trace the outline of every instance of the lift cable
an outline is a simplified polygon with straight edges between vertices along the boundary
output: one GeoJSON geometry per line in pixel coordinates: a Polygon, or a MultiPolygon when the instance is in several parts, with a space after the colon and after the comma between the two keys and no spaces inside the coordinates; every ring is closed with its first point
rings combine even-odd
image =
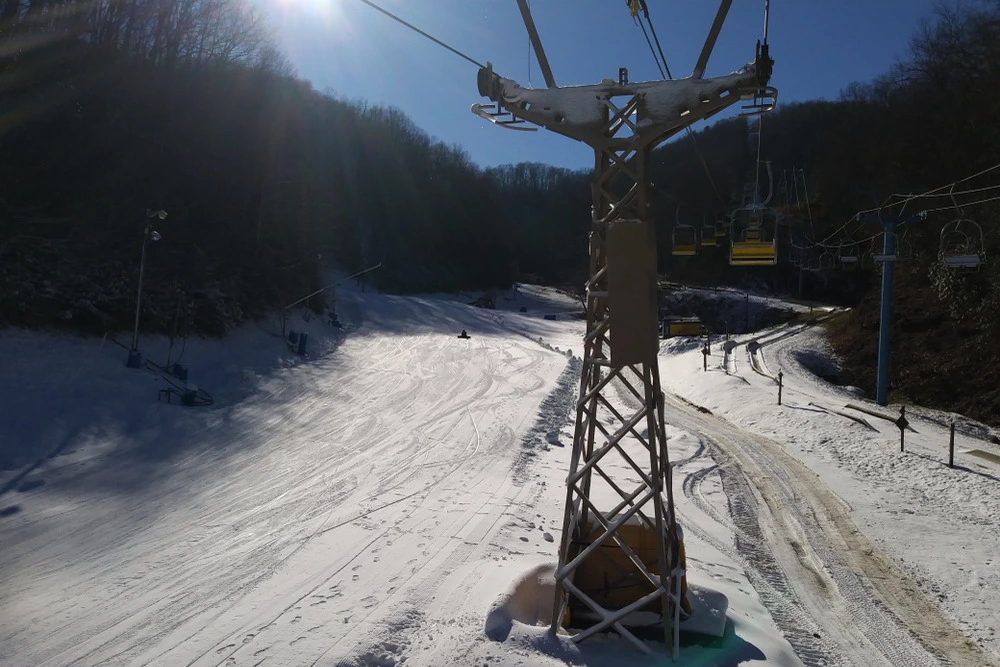
{"type": "Polygon", "coordinates": [[[695,149],[696,154],[699,159],[711,186],[717,197],[724,207],[727,203],[721,194],[713,178],[709,167],[705,158],[698,145],[695,133],[687,126],[687,133],[691,140],[695,149]]]}
{"type": "MultiPolygon", "coordinates": [[[[663,67],[666,71],[666,78],[673,80],[664,54],[656,33],[655,28],[650,19],[648,7],[645,0],[628,1],[628,3],[633,16],[635,18],[640,10],[648,24],[659,54],[658,65],[661,60],[663,64],[663,67]]],[[[654,59],[657,59],[657,53],[653,50],[653,46],[650,42],[650,48],[653,53],[654,59]]],[[[644,36],[646,33],[644,27],[643,29],[644,36]]],[[[647,43],[649,43],[649,39],[647,35],[647,43]]],[[[639,24],[642,27],[641,21],[639,24]]]]}
{"type": "MultiPolygon", "coordinates": [[[[969,202],[964,202],[962,207],[971,207],[994,201],[1000,200],[1000,195],[996,196],[969,202]]],[[[923,213],[932,213],[950,210],[955,210],[955,205],[949,205],[936,208],[922,210],[923,213]]]]}
{"type": "Polygon", "coordinates": [[[382,13],[448,50],[482,69],[487,67],[463,53],[443,42],[379,6],[369,0],[359,0],[363,3],[382,13]]]}
{"type": "MultiPolygon", "coordinates": [[[[922,210],[927,213],[953,209],[957,206],[954,198],[973,194],[984,194],[993,190],[1000,189],[1000,185],[984,186],[955,191],[955,186],[994,171],[1000,168],[1000,164],[998,164],[966,177],[944,185],[916,194],[895,193],[887,197],[883,205],[877,208],[858,212],[854,218],[874,212],[878,213],[885,208],[900,206],[902,211],[912,201],[925,200],[946,197],[951,200],[951,204],[922,210]],[[893,202],[892,198],[901,198],[900,201],[893,202]]],[[[991,197],[970,202],[964,202],[962,206],[973,206],[996,200],[999,197],[991,197]]]]}
{"type": "Polygon", "coordinates": [[[909,202],[917,199],[928,198],[934,196],[948,196],[948,192],[941,192],[948,190],[958,184],[968,181],[996,170],[1000,169],[1000,164],[998,164],[954,182],[915,195],[911,194],[896,193],[889,195],[883,203],[879,207],[859,211],[856,217],[864,214],[875,213],[880,211],[885,208],[897,206],[901,205],[905,207],[909,202]],[[891,200],[897,197],[901,198],[900,201],[892,202],[891,200]]]}
{"type": "Polygon", "coordinates": [[[657,56],[643,23],[636,17],[635,23],[640,27],[652,54],[662,79],[666,79],[668,78],[661,63],[659,58],[657,56]]]}
{"type": "MultiPolygon", "coordinates": [[[[986,193],[992,190],[1000,189],[1000,184],[967,189],[960,191],[952,190],[955,186],[1000,169],[1000,163],[971,175],[948,184],[933,188],[922,193],[914,194],[894,193],[889,195],[881,205],[877,207],[860,211],[831,233],[822,240],[813,243],[808,247],[819,247],[826,248],[839,247],[827,243],[841,232],[845,231],[851,223],[859,221],[862,216],[868,214],[878,214],[884,209],[902,205],[904,209],[908,203],[917,200],[959,196],[981,193],[986,193]],[[902,199],[896,202],[891,201],[897,197],[902,199]]],[[[968,202],[963,202],[963,207],[975,206],[1000,200],[999,195],[968,202]]],[[[933,213],[955,209],[955,205],[952,203],[947,205],[923,210],[924,213],[933,213]]],[[[869,239],[864,239],[850,244],[853,245],[860,244],[869,239]]],[[[901,222],[899,226],[904,226],[907,222],[901,222]]]]}
{"type": "MultiPolygon", "coordinates": [[[[922,199],[941,198],[945,197],[950,198],[957,195],[964,195],[981,192],[985,192],[1000,188],[1000,184],[967,189],[959,191],[950,190],[947,192],[936,193],[931,191],[917,195],[904,195],[911,199],[922,199]]],[[[957,181],[950,186],[951,189],[962,181],[957,181]]]]}
{"type": "MultiPolygon", "coordinates": [[[[661,78],[673,80],[670,70],[651,21],[645,0],[626,0],[635,21],[642,31],[661,76],[661,78]],[[637,18],[640,11],[649,25],[659,52],[658,56],[641,21],[637,18]]],[[[690,126],[685,126],[686,134],[691,138],[697,156],[703,168],[713,190],[723,207],[725,207],[727,202],[722,196],[713,178],[706,160],[703,155],[697,142],[696,137],[690,126]]]]}
{"type": "Polygon", "coordinates": [[[668,77],[672,78],[669,71],[665,57],[654,27],[651,21],[649,19],[648,12],[647,10],[646,17],[647,23],[648,23],[655,43],[659,52],[660,56],[664,63],[664,67],[667,71],[668,77]]]}
{"type": "MultiPolygon", "coordinates": [[[[755,204],[759,203],[758,200],[759,196],[761,152],[762,144],[762,127],[763,115],[757,115],[757,152],[755,168],[755,204]]],[[[767,53],[768,41],[769,10],[770,0],[765,0],[764,20],[763,31],[763,44],[762,48],[764,56],[767,53]]],[[[810,225],[812,228],[811,214],[810,216],[810,225]]],[[[808,207],[808,194],[807,196],[807,209],[808,207]]],[[[770,199],[771,193],[768,194],[770,199]]]]}
{"type": "Polygon", "coordinates": [[[651,188],[665,198],[672,201],[678,205],[695,211],[700,210],[700,208],[691,203],[687,202],[671,192],[660,188],[651,182],[651,188]]]}
{"type": "MultiPolygon", "coordinates": [[[[790,242],[790,247],[799,250],[810,250],[818,248],[829,250],[838,249],[847,246],[861,245],[867,243],[880,236],[883,232],[877,232],[868,237],[857,240],[853,240],[836,244],[818,243],[813,243],[806,245],[798,245],[794,242],[790,242]]],[[[901,227],[905,223],[899,223],[901,227]]]]}

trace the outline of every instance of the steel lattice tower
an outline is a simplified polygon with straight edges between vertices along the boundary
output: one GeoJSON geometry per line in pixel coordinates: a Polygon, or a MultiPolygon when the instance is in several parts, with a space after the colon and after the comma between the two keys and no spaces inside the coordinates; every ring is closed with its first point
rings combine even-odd
{"type": "Polygon", "coordinates": [[[556,595],[551,624],[553,632],[562,625],[568,607],[590,616],[594,623],[572,637],[576,642],[612,628],[643,651],[649,650],[621,621],[634,610],[654,608],[662,615],[665,641],[676,653],[681,585],[680,546],[674,511],[658,363],[656,245],[650,205],[649,159],[651,151],[670,136],[742,100],[747,114],[763,113],[773,108],[777,92],[768,85],[773,62],[759,42],[755,62],[730,75],[706,79],[701,77],[732,0],[723,0],[691,78],[630,84],[623,67],[617,81],[605,79],[601,84],[559,88],[554,81],[525,1],[517,0],[549,88],[526,89],[493,73],[491,64],[479,71],[478,88],[493,104],[474,104],[473,112],[489,121],[517,130],[529,123],[589,144],[594,150],[589,276],[586,286],[587,322],[582,369],[556,579],[556,595]],[[634,546],[636,529],[653,540],[639,554],[634,546]],[[606,579],[596,587],[587,568],[595,565],[606,579]],[[615,468],[626,468],[633,482],[615,478],[615,468]],[[614,594],[624,588],[631,588],[624,602],[614,594]],[[616,580],[608,580],[607,571],[616,572],[616,580]]]}

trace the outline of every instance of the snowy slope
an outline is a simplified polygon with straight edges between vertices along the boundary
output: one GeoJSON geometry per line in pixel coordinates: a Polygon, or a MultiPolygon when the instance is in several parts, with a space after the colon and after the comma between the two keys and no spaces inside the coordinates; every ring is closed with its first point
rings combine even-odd
{"type": "MultiPolygon", "coordinates": [[[[124,368],[124,350],[112,343],[13,331],[0,332],[0,361],[18,381],[0,388],[11,415],[0,427],[0,583],[0,665],[609,665],[664,664],[662,644],[646,658],[611,636],[576,645],[542,627],[511,621],[488,637],[484,631],[511,587],[529,571],[556,559],[583,331],[579,302],[548,288],[523,286],[518,294],[499,295],[496,311],[471,307],[472,296],[396,297],[339,289],[337,308],[346,330],[296,316],[288,326],[310,333],[310,356],[301,359],[290,352],[275,328],[250,326],[224,341],[191,341],[183,355],[193,380],[216,399],[212,407],[188,408],[157,402],[158,375],[124,368]]],[[[990,649],[988,605],[997,609],[990,525],[964,522],[961,537],[942,524],[914,555],[921,534],[900,524],[892,533],[890,518],[940,517],[957,508],[993,523],[971,494],[988,497],[989,489],[934,488],[919,460],[892,468],[897,479],[878,478],[878,469],[897,460],[885,422],[873,436],[886,453],[866,469],[868,443],[852,432],[844,447],[835,446],[855,423],[805,407],[837,393],[781,357],[814,345],[801,334],[763,348],[766,365],[786,371],[786,407],[769,407],[774,382],[738,363],[743,380],[720,371],[703,374],[697,345],[665,346],[661,365],[665,385],[752,432],[768,435],[822,474],[822,479],[851,503],[851,517],[924,585],[951,586],[941,606],[952,618],[965,614],[964,631],[990,649]],[[923,483],[928,500],[948,502],[934,515],[879,514],[877,501],[919,501],[906,495],[923,483]],[[980,582],[993,591],[971,598],[980,582]]],[[[678,511],[685,527],[690,579],[730,598],[726,638],[684,646],[681,664],[841,664],[836,641],[867,641],[863,630],[833,614],[830,627],[816,627],[795,572],[780,559],[785,517],[765,504],[749,514],[735,459],[717,441],[758,437],[673,401],[667,413],[678,511]]],[[[142,341],[148,358],[166,359],[165,341],[142,341]]],[[[966,462],[963,480],[994,474],[966,462]]],[[[927,657],[923,649],[902,647],[897,654],[927,657]]]]}
{"type": "Polygon", "coordinates": [[[787,452],[806,465],[845,502],[852,520],[867,538],[912,579],[916,593],[933,603],[984,652],[980,660],[1000,663],[1000,639],[996,632],[1000,606],[1000,535],[996,530],[1000,516],[1000,462],[965,453],[974,450],[999,455],[1000,448],[988,439],[989,429],[959,417],[955,469],[947,468],[950,415],[912,407],[906,412],[912,428],[905,433],[905,452],[899,452],[900,432],[894,423],[845,406],[854,405],[876,410],[895,419],[900,407],[879,408],[850,389],[834,386],[817,377],[809,368],[834,362],[819,328],[796,324],[737,338],[742,344],[755,340],[762,344],[755,363],[745,344],[734,352],[736,372],[724,372],[722,345],[714,345],[707,373],[703,371],[701,350],[674,340],[662,346],[661,369],[666,387],[748,431],[781,443],[787,452]],[[783,406],[777,406],[777,371],[783,371],[783,406]]]}
{"type": "Polygon", "coordinates": [[[164,433],[178,407],[146,402],[152,415],[133,438],[142,442],[148,433],[163,448],[185,451],[135,454],[104,444],[83,464],[39,469],[30,476],[46,484],[20,497],[22,511],[6,520],[3,573],[6,621],[3,648],[23,664],[115,663],[213,664],[221,657],[271,653],[296,664],[302,657],[360,655],[386,638],[384,629],[425,613],[439,582],[482,550],[506,509],[525,491],[512,474],[520,435],[531,425],[539,399],[552,389],[567,360],[537,346],[509,340],[487,319],[470,312],[478,334],[468,342],[453,335],[460,307],[444,303],[386,299],[383,311],[393,313],[397,336],[378,330],[348,336],[336,353],[267,377],[248,399],[190,417],[178,442],[164,433]]]}
{"type": "MultiPolygon", "coordinates": [[[[347,331],[334,330],[316,319],[288,324],[310,332],[313,352],[307,360],[293,356],[275,332],[250,327],[224,342],[192,341],[184,353],[192,378],[217,399],[211,408],[184,408],[155,400],[164,383],[155,373],[123,368],[124,350],[112,343],[21,332],[3,332],[0,357],[24,382],[3,389],[18,418],[5,424],[0,529],[0,663],[7,665],[102,665],[565,664],[644,664],[635,653],[610,637],[580,646],[515,621],[502,644],[484,636],[485,619],[508,588],[530,568],[553,560],[560,529],[570,413],[580,365],[564,352],[582,333],[578,302],[542,288],[527,288],[492,311],[472,308],[460,299],[393,297],[347,291],[339,294],[338,309],[347,331]],[[462,327],[473,335],[469,341],[455,337],[462,327]]],[[[717,648],[687,647],[683,655],[718,655],[726,661],[772,655],[785,664],[796,661],[736,564],[692,539],[692,581],[716,582],[731,597],[731,638],[717,648]]],[[[142,341],[147,358],[166,359],[165,341],[142,341]]],[[[686,457],[700,449],[696,440],[677,440],[686,457]]],[[[706,487],[725,505],[717,483],[704,473],[706,487]]],[[[732,539],[716,526],[721,544],[732,539]]],[[[691,461],[692,471],[713,465],[691,461]]]]}

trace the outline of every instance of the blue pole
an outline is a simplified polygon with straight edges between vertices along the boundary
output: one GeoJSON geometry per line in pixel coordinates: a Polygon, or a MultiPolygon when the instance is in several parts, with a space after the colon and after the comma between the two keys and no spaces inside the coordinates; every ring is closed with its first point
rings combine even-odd
{"type": "Polygon", "coordinates": [[[891,216],[882,220],[885,231],[883,253],[886,257],[882,269],[882,282],[877,381],[876,402],[882,406],[887,406],[891,304],[892,286],[896,247],[895,233],[897,220],[891,216]]]}

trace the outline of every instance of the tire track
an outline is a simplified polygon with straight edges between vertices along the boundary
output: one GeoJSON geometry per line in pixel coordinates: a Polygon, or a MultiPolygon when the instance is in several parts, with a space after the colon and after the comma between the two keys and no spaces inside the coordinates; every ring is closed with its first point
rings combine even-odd
{"type": "Polygon", "coordinates": [[[667,398],[669,422],[706,438],[730,501],[730,514],[737,527],[737,551],[767,585],[757,591],[796,651],[807,664],[846,664],[869,665],[876,660],[892,665],[920,665],[947,662],[958,665],[985,665],[987,661],[978,648],[945,619],[937,608],[919,593],[912,581],[879,552],[855,527],[843,502],[825,487],[815,474],[769,439],[746,433],[723,420],[694,411],[673,398],[667,398]],[[797,603],[813,628],[823,624],[822,641],[812,646],[795,625],[802,622],[799,611],[786,605],[797,603]]]}
{"type": "MultiPolygon", "coordinates": [[[[737,469],[733,471],[731,462],[722,465],[714,464],[687,476],[682,486],[684,494],[704,513],[734,533],[735,546],[714,537],[711,533],[692,521],[683,521],[684,530],[697,536],[734,561],[741,564],[750,582],[778,628],[806,667],[828,667],[853,664],[838,657],[838,646],[823,638],[823,629],[802,607],[783,571],[764,541],[758,522],[758,508],[749,487],[737,469]],[[722,516],[715,507],[704,499],[700,492],[701,483],[713,472],[719,472],[726,496],[729,500],[730,517],[722,516]]],[[[713,461],[720,452],[714,447],[705,451],[713,461]]],[[[678,508],[678,516],[683,517],[683,512],[678,508]]]]}

